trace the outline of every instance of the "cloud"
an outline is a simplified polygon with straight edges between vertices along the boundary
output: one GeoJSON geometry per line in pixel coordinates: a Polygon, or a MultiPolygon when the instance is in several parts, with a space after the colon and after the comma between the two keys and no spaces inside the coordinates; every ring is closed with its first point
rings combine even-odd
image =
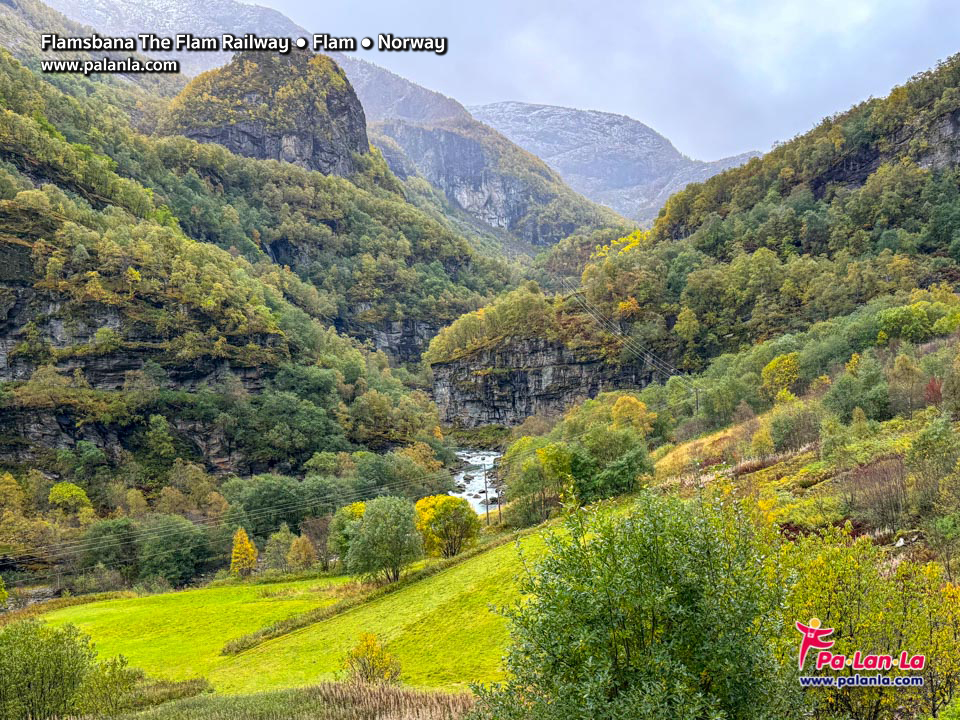
{"type": "Polygon", "coordinates": [[[817,121],[871,95],[879,95],[958,50],[956,36],[960,5],[944,0],[766,0],[683,0],[624,2],[620,0],[526,0],[487,0],[478,6],[428,0],[414,4],[369,0],[363,4],[337,0],[318,5],[300,0],[258,0],[280,9],[302,25],[337,34],[372,35],[381,32],[448,35],[450,51],[444,57],[411,53],[361,53],[363,57],[468,104],[513,100],[604,110],[629,115],[655,128],[690,156],[711,159],[752,149],[765,149],[813,126],[817,121]]]}

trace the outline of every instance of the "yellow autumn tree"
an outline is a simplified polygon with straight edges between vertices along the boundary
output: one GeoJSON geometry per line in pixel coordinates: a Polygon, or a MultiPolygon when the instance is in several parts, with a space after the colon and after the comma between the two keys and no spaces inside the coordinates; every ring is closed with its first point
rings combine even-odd
{"type": "Polygon", "coordinates": [[[644,436],[648,435],[656,418],[656,413],[650,412],[644,402],[631,395],[623,395],[616,400],[611,411],[611,415],[615,428],[630,427],[644,436]]]}
{"type": "Polygon", "coordinates": [[[360,636],[359,643],[349,651],[344,659],[344,668],[348,681],[365,684],[395,684],[399,682],[401,671],[401,666],[397,658],[387,651],[374,634],[365,633],[360,636]]]}
{"type": "Polygon", "coordinates": [[[769,399],[774,399],[783,390],[792,391],[799,379],[799,352],[792,352],[787,354],[780,355],[772,359],[761,371],[762,391],[769,399]]]}
{"type": "Polygon", "coordinates": [[[257,562],[258,554],[256,547],[250,540],[244,528],[239,527],[234,535],[231,559],[231,573],[241,577],[247,577],[255,570],[257,562]]]}
{"type": "Polygon", "coordinates": [[[448,495],[436,495],[422,498],[415,504],[417,529],[423,537],[424,547],[428,554],[446,557],[454,557],[475,539],[481,528],[480,521],[476,513],[470,506],[467,500],[448,495]]]}
{"type": "Polygon", "coordinates": [[[292,543],[286,557],[287,564],[294,570],[305,570],[310,568],[317,563],[317,552],[311,540],[305,535],[301,534],[292,543]]]}

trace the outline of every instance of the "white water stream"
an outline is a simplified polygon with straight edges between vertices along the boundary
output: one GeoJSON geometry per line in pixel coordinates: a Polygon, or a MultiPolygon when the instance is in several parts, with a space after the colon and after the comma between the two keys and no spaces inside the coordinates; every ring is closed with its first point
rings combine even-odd
{"type": "Polygon", "coordinates": [[[496,520],[497,500],[497,491],[494,485],[494,463],[502,454],[488,450],[462,450],[455,453],[465,467],[455,473],[454,478],[457,488],[451,495],[467,499],[473,509],[481,516],[485,516],[488,506],[486,500],[490,501],[491,520],[496,520]],[[485,476],[487,481],[486,494],[484,483],[485,476]]]}

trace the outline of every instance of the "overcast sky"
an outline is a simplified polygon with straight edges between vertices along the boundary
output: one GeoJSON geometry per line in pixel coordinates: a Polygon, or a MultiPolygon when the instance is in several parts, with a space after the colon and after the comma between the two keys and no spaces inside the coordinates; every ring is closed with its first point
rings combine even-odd
{"type": "Polygon", "coordinates": [[[512,100],[601,110],[631,115],[668,137],[680,150],[696,158],[709,160],[753,149],[768,150],[772,144],[809,129],[822,118],[872,95],[884,95],[895,85],[960,50],[960,3],[945,1],[789,0],[730,1],[682,0],[578,0],[485,0],[481,2],[377,0],[254,0],[277,9],[311,31],[359,37],[388,33],[403,35],[437,35],[449,37],[448,54],[357,51],[359,55],[420,84],[451,96],[467,105],[512,100]]]}

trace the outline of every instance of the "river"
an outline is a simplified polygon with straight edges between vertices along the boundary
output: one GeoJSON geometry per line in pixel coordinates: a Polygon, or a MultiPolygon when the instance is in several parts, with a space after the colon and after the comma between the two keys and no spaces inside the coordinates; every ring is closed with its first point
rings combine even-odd
{"type": "Polygon", "coordinates": [[[502,453],[488,450],[465,449],[455,453],[464,466],[453,476],[458,489],[449,494],[467,499],[473,509],[480,515],[484,515],[487,509],[486,498],[488,497],[493,502],[490,506],[491,520],[496,520],[497,502],[497,491],[493,485],[494,479],[494,463],[500,457],[502,453]],[[486,475],[487,482],[486,495],[484,481],[486,475]]]}

